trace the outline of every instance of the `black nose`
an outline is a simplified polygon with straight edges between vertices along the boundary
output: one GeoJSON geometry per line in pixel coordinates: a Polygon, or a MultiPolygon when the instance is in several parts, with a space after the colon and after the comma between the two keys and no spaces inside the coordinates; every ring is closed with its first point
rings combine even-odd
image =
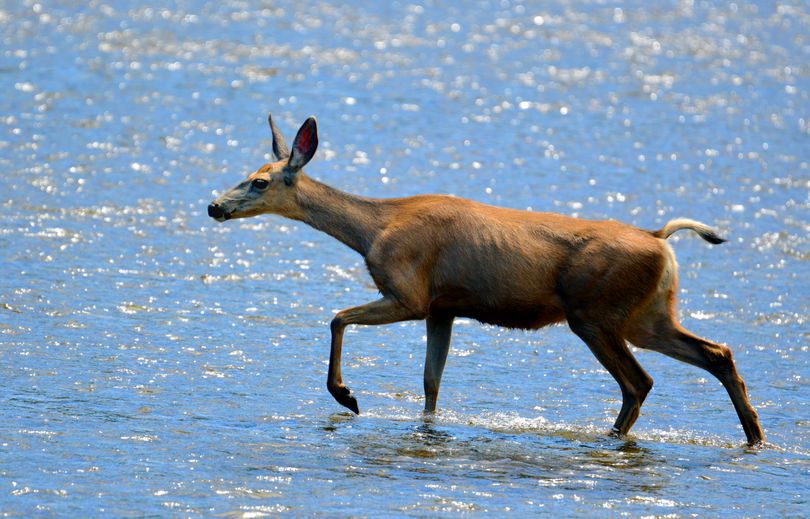
{"type": "Polygon", "coordinates": [[[224,212],[218,205],[214,204],[210,204],[208,207],[208,213],[209,217],[216,218],[221,218],[223,217],[225,213],[224,212]]]}

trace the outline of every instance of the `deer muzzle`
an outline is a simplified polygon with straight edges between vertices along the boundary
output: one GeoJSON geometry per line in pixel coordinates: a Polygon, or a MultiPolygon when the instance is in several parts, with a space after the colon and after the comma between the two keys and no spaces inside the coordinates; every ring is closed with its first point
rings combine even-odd
{"type": "Polygon", "coordinates": [[[214,203],[208,206],[208,215],[218,221],[221,222],[225,221],[231,218],[231,214],[228,212],[223,210],[219,205],[214,203]]]}

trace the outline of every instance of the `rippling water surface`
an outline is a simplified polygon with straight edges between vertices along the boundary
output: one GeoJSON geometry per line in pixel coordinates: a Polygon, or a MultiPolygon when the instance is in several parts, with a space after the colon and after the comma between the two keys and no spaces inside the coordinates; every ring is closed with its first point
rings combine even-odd
{"type": "Polygon", "coordinates": [[[810,15],[804,2],[565,2],[479,1],[451,7],[442,2],[260,2],[187,0],[167,3],[34,1],[0,2],[0,513],[15,515],[212,515],[250,517],[287,511],[297,515],[432,515],[463,512],[662,515],[806,515],[810,509],[810,426],[808,346],[808,222],[810,83],[810,15]],[[344,190],[377,197],[442,192],[506,206],[622,220],[652,229],[679,215],[716,225],[731,241],[715,248],[685,233],[672,239],[682,270],[680,318],[693,331],[731,345],[771,445],[750,451],[724,390],[710,375],[654,353],[639,351],[636,356],[657,382],[630,437],[622,441],[605,436],[621,404],[618,388],[578,339],[562,326],[527,334],[458,320],[436,420],[421,420],[422,322],[348,330],[343,369],[364,413],[355,417],[336,404],[325,389],[329,321],[336,311],[377,297],[359,256],[330,238],[300,224],[269,216],[217,225],[204,214],[209,200],[266,160],[271,145],[265,119],[269,110],[289,137],[310,113],[320,122],[321,146],[308,174],[344,190]]]}

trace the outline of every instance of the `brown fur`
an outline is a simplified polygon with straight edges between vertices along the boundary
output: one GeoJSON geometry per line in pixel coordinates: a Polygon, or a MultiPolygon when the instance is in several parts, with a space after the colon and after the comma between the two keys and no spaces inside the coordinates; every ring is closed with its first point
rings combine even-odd
{"type": "Polygon", "coordinates": [[[592,221],[555,214],[512,210],[445,195],[429,195],[392,199],[368,199],[338,191],[306,176],[300,169],[313,156],[318,134],[312,117],[300,128],[290,153],[270,120],[278,160],[262,167],[212,204],[208,212],[218,219],[246,217],[264,213],[274,213],[306,223],[337,238],[364,256],[369,271],[382,296],[378,301],[339,312],[332,323],[332,344],[327,387],[339,402],[358,413],[357,402],[342,380],[340,365],[343,331],[350,324],[383,324],[406,320],[427,319],[428,343],[425,367],[426,412],[433,412],[449,345],[453,319],[460,316],[510,328],[535,329],[565,320],[613,376],[622,390],[623,404],[613,429],[616,434],[628,433],[653,382],[627,348],[627,340],[640,347],[654,350],[711,371],[727,388],[750,444],[765,439],[727,347],[691,335],[676,322],[677,265],[665,238],[679,229],[692,229],[711,243],[722,241],[709,227],[691,220],[677,219],[654,233],[615,221],[592,221]],[[269,186],[259,193],[250,183],[256,178],[269,181],[269,186]]]}

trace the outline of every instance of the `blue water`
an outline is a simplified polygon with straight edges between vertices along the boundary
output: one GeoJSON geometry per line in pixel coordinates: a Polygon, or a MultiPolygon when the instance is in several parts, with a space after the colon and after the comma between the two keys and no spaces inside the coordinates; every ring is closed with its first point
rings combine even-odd
{"type": "Polygon", "coordinates": [[[134,2],[24,2],[0,2],[0,514],[15,516],[195,516],[260,517],[265,515],[428,516],[491,512],[651,516],[807,516],[810,462],[808,291],[810,49],[806,35],[810,14],[804,2],[670,2],[646,3],[478,1],[454,7],[442,3],[177,1],[162,7],[134,2]],[[334,402],[325,387],[330,320],[336,311],[378,297],[359,256],[324,234],[272,215],[218,225],[206,216],[206,204],[269,159],[269,111],[289,139],[309,114],[319,118],[320,148],[307,173],[342,190],[378,197],[440,192],[511,207],[625,221],[650,229],[681,215],[710,223],[731,241],[715,248],[685,233],[671,239],[681,267],[680,317],[688,329],[731,346],[770,445],[749,450],[725,390],[708,374],[652,352],[635,354],[656,383],[629,438],[606,437],[620,406],[619,388],[574,335],[561,326],[527,334],[458,320],[435,421],[421,420],[424,326],[418,322],[347,330],[343,373],[364,414],[356,417],[334,402]]]}

